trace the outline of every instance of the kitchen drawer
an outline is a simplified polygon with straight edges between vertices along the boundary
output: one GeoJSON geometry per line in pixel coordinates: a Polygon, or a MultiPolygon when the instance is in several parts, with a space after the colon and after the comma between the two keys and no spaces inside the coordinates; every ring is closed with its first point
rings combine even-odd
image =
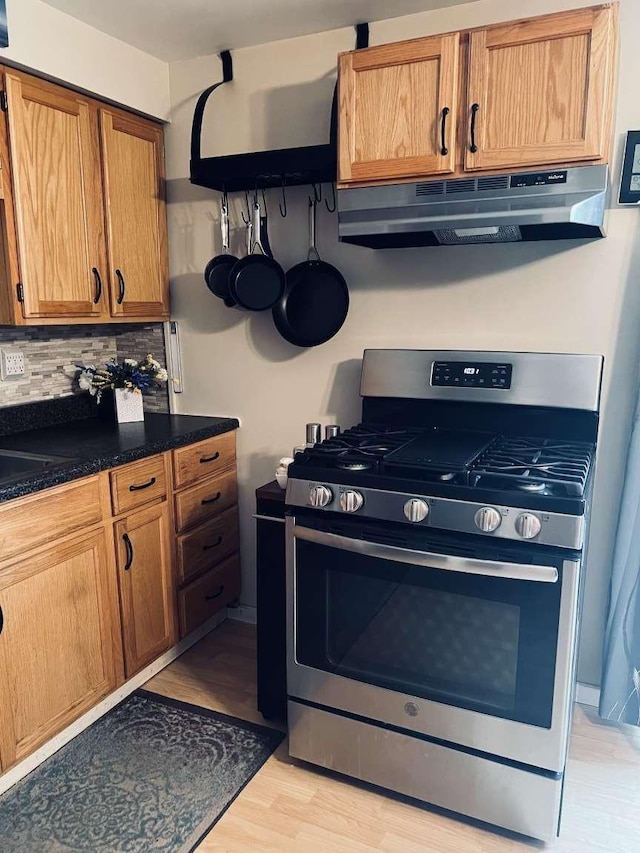
{"type": "Polygon", "coordinates": [[[167,491],[167,481],[164,456],[157,455],[115,469],[110,472],[112,503],[114,515],[120,515],[157,499],[165,498],[167,491]]]}
{"type": "Polygon", "coordinates": [[[220,610],[238,597],[240,590],[240,572],[238,555],[234,554],[218,566],[191,583],[178,593],[178,598],[180,629],[181,638],[190,633],[220,610]]]}
{"type": "Polygon", "coordinates": [[[217,478],[212,478],[202,483],[175,495],[176,530],[181,532],[209,520],[214,516],[237,503],[237,493],[236,472],[233,470],[217,478]]]}
{"type": "Polygon", "coordinates": [[[234,506],[210,521],[198,527],[191,532],[178,537],[178,581],[180,585],[215,565],[230,554],[238,551],[238,518],[237,507],[234,506]]]}
{"type": "Polygon", "coordinates": [[[235,430],[173,451],[173,462],[175,482],[175,488],[178,489],[194,483],[204,478],[235,467],[235,430]]]}
{"type": "Polygon", "coordinates": [[[99,477],[91,477],[46,490],[24,498],[0,504],[0,559],[4,560],[23,553],[40,545],[58,540],[70,533],[87,528],[102,521],[101,493],[99,477]]]}

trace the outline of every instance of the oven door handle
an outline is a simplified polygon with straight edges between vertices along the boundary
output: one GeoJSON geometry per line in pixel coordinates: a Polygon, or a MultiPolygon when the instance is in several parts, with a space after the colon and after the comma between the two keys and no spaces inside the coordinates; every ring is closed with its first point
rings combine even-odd
{"type": "Polygon", "coordinates": [[[341,536],[301,526],[296,524],[293,528],[294,537],[314,543],[377,558],[416,565],[434,569],[499,578],[548,583],[558,582],[558,569],[552,566],[524,564],[476,559],[408,549],[341,536]]]}

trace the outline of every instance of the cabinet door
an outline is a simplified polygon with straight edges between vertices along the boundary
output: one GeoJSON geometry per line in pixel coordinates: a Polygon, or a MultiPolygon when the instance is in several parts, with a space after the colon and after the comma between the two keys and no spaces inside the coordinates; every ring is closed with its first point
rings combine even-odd
{"type": "Polygon", "coordinates": [[[106,296],[101,290],[106,270],[106,258],[97,117],[97,111],[90,100],[58,87],[12,71],[6,73],[10,152],[11,156],[21,280],[24,294],[24,317],[100,317],[108,312],[106,296]]]}
{"type": "Polygon", "coordinates": [[[495,169],[601,159],[607,156],[611,128],[612,72],[615,55],[615,15],[612,8],[587,9],[494,27],[471,33],[468,96],[469,124],[465,160],[466,169],[495,169]]]}
{"type": "Polygon", "coordinates": [[[111,309],[113,315],[125,317],[167,317],[169,312],[166,216],[164,193],[163,132],[160,126],[101,108],[100,115],[111,286],[111,309]]]}
{"type": "Polygon", "coordinates": [[[340,182],[365,182],[404,177],[433,175],[453,171],[455,164],[455,148],[459,47],[459,33],[370,48],[341,55],[339,61],[339,156],[338,177],[340,182]]]}
{"type": "Polygon", "coordinates": [[[115,530],[126,677],[130,677],[149,663],[174,644],[176,633],[176,598],[174,588],[171,549],[169,506],[165,503],[136,513],[115,524],[115,530]]]}
{"type": "Polygon", "coordinates": [[[2,616],[0,638],[0,749],[3,769],[19,761],[95,704],[115,688],[119,629],[116,586],[111,561],[107,558],[105,534],[99,531],[22,560],[0,572],[0,604],[2,616]]]}

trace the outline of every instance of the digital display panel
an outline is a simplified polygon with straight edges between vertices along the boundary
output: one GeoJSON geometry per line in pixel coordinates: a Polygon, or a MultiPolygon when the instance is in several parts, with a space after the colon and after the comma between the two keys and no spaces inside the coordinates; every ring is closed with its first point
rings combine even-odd
{"type": "Polygon", "coordinates": [[[512,365],[508,363],[435,362],[432,366],[431,385],[438,387],[457,387],[507,390],[511,388],[512,376],[512,365]]]}

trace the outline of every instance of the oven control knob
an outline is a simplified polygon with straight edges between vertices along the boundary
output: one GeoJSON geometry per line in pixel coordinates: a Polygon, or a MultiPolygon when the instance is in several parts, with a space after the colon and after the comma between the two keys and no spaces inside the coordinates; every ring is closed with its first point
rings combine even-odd
{"type": "Polygon", "coordinates": [[[498,529],[502,521],[502,518],[499,512],[495,509],[491,507],[483,507],[476,512],[474,520],[477,528],[485,533],[491,533],[498,529]]]}
{"type": "Polygon", "coordinates": [[[362,494],[354,490],[348,490],[343,492],[340,496],[339,502],[342,510],[349,513],[355,513],[362,507],[364,500],[362,494]]]}
{"type": "Polygon", "coordinates": [[[429,513],[429,505],[423,500],[415,498],[407,501],[404,506],[404,515],[410,522],[419,523],[425,520],[429,513]]]}
{"type": "Polygon", "coordinates": [[[332,501],[333,495],[331,491],[327,486],[319,485],[311,488],[309,494],[309,503],[315,508],[324,508],[332,501]]]}
{"type": "Polygon", "coordinates": [[[528,540],[533,539],[541,532],[541,521],[537,516],[531,513],[523,513],[516,518],[515,527],[517,532],[522,538],[528,540]]]}

